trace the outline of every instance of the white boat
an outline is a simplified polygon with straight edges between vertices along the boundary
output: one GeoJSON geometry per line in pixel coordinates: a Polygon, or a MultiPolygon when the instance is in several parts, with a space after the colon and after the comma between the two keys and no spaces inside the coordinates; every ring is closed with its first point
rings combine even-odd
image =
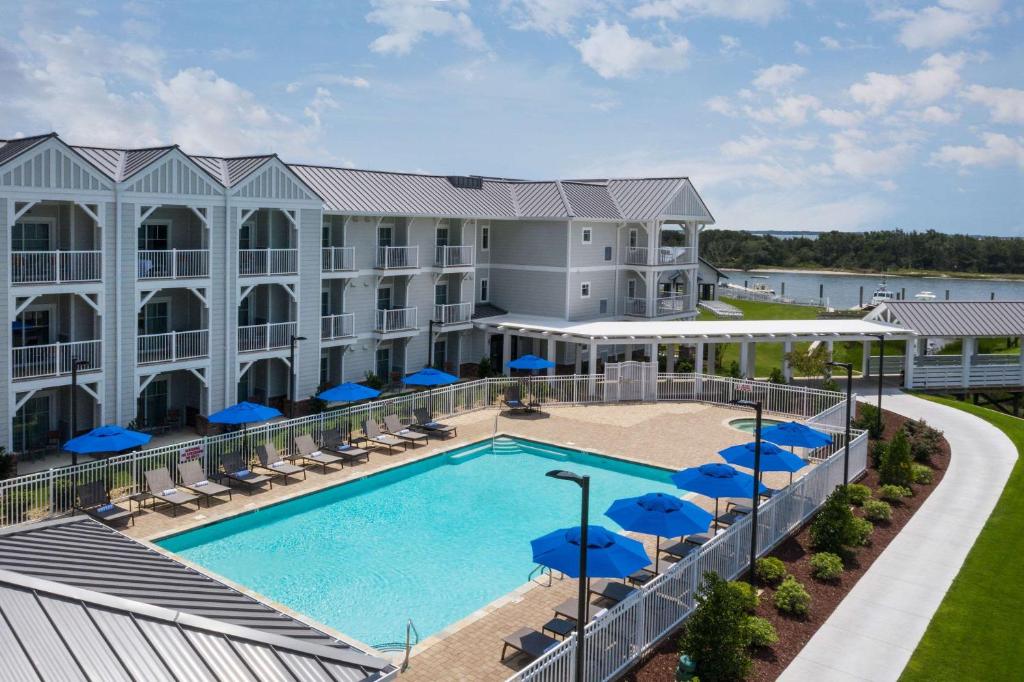
{"type": "Polygon", "coordinates": [[[768,276],[762,275],[755,275],[750,278],[753,280],[750,284],[749,288],[752,292],[769,296],[774,296],[776,292],[768,286],[768,276]]]}
{"type": "Polygon", "coordinates": [[[922,291],[915,294],[915,299],[922,301],[932,301],[936,299],[936,295],[932,292],[928,291],[922,291]]]}
{"type": "Polygon", "coordinates": [[[884,277],[883,280],[879,286],[872,295],[871,302],[872,305],[876,305],[897,300],[896,292],[888,291],[884,277]]]}

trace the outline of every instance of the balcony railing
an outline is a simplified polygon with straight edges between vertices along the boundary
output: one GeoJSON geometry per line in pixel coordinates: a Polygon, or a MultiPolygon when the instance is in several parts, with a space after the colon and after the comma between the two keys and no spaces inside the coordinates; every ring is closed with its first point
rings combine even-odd
{"type": "Polygon", "coordinates": [[[474,247],[471,245],[461,245],[457,246],[435,246],[435,266],[445,268],[467,267],[473,266],[474,254],[474,247]]]}
{"type": "Polygon", "coordinates": [[[449,324],[453,324],[466,323],[471,321],[473,310],[473,302],[460,302],[462,303],[444,304],[438,304],[434,306],[434,320],[442,325],[449,324]]]}
{"type": "Polygon", "coordinates": [[[382,333],[411,330],[417,328],[417,308],[412,307],[408,308],[382,309],[376,310],[375,331],[382,333]]]}
{"type": "Polygon", "coordinates": [[[12,349],[12,377],[17,380],[69,375],[72,370],[72,359],[80,362],[79,372],[99,371],[102,367],[102,342],[98,340],[17,347],[12,349]]]}
{"type": "Polygon", "coordinates": [[[355,270],[355,251],[354,247],[323,247],[322,252],[322,272],[343,272],[355,270]]]}
{"type": "Polygon", "coordinates": [[[680,314],[690,310],[691,300],[688,294],[677,294],[675,295],[657,297],[652,307],[646,299],[629,297],[625,301],[625,314],[629,316],[656,317],[680,314]]]}
{"type": "Polygon", "coordinates": [[[137,340],[138,346],[137,364],[146,364],[172,362],[209,357],[208,330],[192,330],[194,331],[173,332],[157,334],[140,335],[137,340]]]}
{"type": "Polygon", "coordinates": [[[247,249],[239,251],[239,276],[260,276],[293,275],[298,273],[298,249],[247,249]]]}
{"type": "Polygon", "coordinates": [[[205,249],[193,250],[172,250],[142,250],[138,252],[138,278],[143,280],[160,279],[178,279],[201,278],[209,277],[209,251],[205,249]]]}
{"type": "Polygon", "coordinates": [[[392,269],[415,268],[419,267],[418,256],[418,246],[381,246],[377,248],[375,267],[379,269],[392,269]]]}
{"type": "Polygon", "coordinates": [[[282,322],[244,326],[238,327],[238,352],[256,352],[273,350],[288,347],[292,336],[297,334],[297,322],[282,322]]]}
{"type": "Polygon", "coordinates": [[[624,255],[624,264],[629,265],[684,265],[696,263],[696,250],[692,247],[662,246],[653,251],[647,247],[626,247],[624,255]]]}
{"type": "Polygon", "coordinates": [[[100,281],[102,277],[102,256],[100,251],[17,251],[11,253],[11,284],[51,284],[93,282],[100,281]]]}
{"type": "Polygon", "coordinates": [[[354,337],[354,314],[350,313],[322,316],[321,334],[321,340],[334,340],[354,337]]]}

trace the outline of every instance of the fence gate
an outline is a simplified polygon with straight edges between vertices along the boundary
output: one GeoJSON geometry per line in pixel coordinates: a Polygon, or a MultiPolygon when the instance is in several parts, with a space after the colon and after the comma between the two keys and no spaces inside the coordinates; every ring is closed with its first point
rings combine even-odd
{"type": "Polygon", "coordinates": [[[632,401],[653,401],[657,399],[657,365],[653,362],[628,361],[620,363],[606,363],[605,368],[605,401],[611,402],[632,401]]]}

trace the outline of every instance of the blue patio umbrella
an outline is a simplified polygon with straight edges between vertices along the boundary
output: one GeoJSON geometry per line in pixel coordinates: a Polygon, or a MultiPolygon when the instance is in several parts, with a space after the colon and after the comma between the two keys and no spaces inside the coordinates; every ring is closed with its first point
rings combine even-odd
{"type": "MultiPolygon", "coordinates": [[[[648,565],[650,561],[642,543],[611,531],[599,525],[587,525],[588,539],[586,551],[588,578],[622,578],[648,565]]],[[[579,567],[581,536],[581,528],[576,526],[557,530],[531,541],[534,562],[561,572],[572,578],[579,578],[579,567]]]]}
{"type": "MultiPolygon", "coordinates": [[[[773,443],[761,440],[760,470],[788,472],[792,484],[792,474],[807,465],[803,459],[794,454],[779,447],[773,443]]],[[[718,454],[731,464],[750,469],[754,469],[755,459],[755,442],[734,446],[721,450],[718,454]]]]}
{"type": "MultiPolygon", "coordinates": [[[[740,472],[728,464],[714,463],[710,463],[688,468],[672,474],[671,478],[677,487],[715,499],[715,518],[717,523],[719,499],[723,497],[750,497],[754,480],[752,475],[740,472]]],[[[758,489],[759,493],[767,492],[767,488],[762,484],[758,482],[758,489]]]]}
{"type": "Polygon", "coordinates": [[[555,367],[556,363],[531,354],[527,354],[509,362],[508,367],[512,369],[536,371],[555,367]]]}
{"type": "Polygon", "coordinates": [[[63,446],[64,450],[78,454],[109,453],[118,452],[147,444],[151,439],[150,435],[126,429],[117,425],[110,424],[98,427],[93,429],[87,433],[67,441],[63,446]]]}
{"type": "MultiPolygon", "coordinates": [[[[342,402],[349,403],[374,398],[379,396],[381,392],[375,389],[356,383],[350,382],[346,382],[342,384],[329,389],[320,393],[317,397],[322,400],[329,402],[342,402]]],[[[351,439],[351,412],[349,412],[349,417],[345,419],[348,432],[347,438],[351,439]]]]}
{"type": "Polygon", "coordinates": [[[281,416],[281,412],[274,408],[250,402],[242,402],[212,414],[207,418],[209,422],[231,425],[241,425],[265,421],[281,416]]]}
{"type": "Polygon", "coordinates": [[[762,439],[780,445],[813,449],[833,444],[833,435],[807,426],[798,422],[792,421],[771,426],[762,430],[762,439]]]}
{"type": "Polygon", "coordinates": [[[614,501],[605,514],[626,530],[656,535],[656,573],[658,573],[660,556],[660,539],[706,532],[712,522],[712,515],[695,504],[665,493],[655,492],[636,497],[624,498],[614,501]]]}
{"type": "Polygon", "coordinates": [[[428,387],[428,411],[433,418],[432,388],[435,386],[452,384],[458,381],[458,377],[434,368],[427,367],[413,374],[406,376],[403,380],[404,384],[410,386],[423,386],[428,387]]]}

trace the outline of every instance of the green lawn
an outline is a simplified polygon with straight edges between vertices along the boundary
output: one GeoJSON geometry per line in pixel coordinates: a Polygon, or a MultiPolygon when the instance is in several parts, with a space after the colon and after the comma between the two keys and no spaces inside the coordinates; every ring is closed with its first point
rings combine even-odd
{"type": "Polygon", "coordinates": [[[1024,671],[1024,570],[1021,558],[1024,554],[1024,420],[988,409],[949,399],[920,396],[977,415],[1004,431],[1016,445],[1020,456],[1003,491],[997,507],[988,520],[900,679],[907,682],[946,680],[999,680],[1020,679],[1024,671]]]}

